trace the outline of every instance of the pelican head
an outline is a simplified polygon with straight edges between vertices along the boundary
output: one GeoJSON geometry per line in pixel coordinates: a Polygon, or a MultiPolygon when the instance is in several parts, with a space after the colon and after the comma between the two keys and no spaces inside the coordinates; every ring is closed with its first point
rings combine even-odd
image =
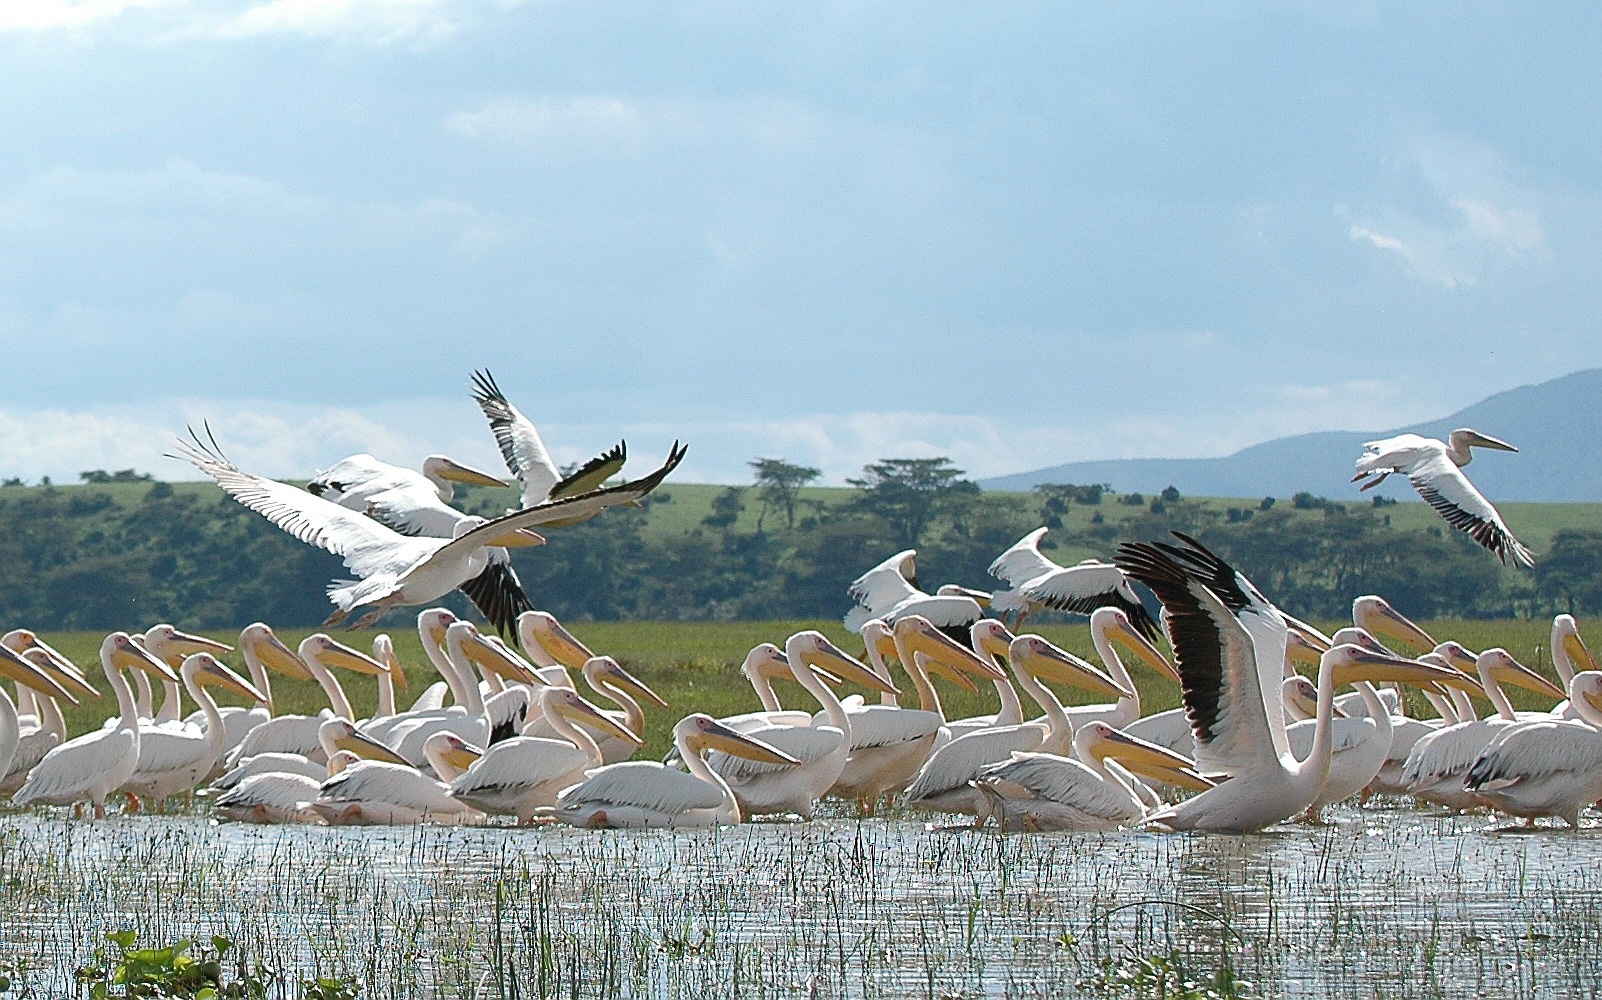
{"type": "Polygon", "coordinates": [[[1009,660],[1017,669],[1038,678],[1082,688],[1096,694],[1117,699],[1134,696],[1134,692],[1126,690],[1104,672],[1082,659],[1054,645],[1039,635],[1027,634],[1015,638],[1009,647],[1009,660]]]}
{"type": "Polygon", "coordinates": [[[993,618],[983,618],[970,625],[970,640],[975,650],[990,656],[1004,661],[1008,654],[1008,648],[1015,635],[1000,621],[993,618]]]}
{"type": "Polygon", "coordinates": [[[1319,664],[1322,654],[1327,647],[1322,647],[1308,640],[1304,635],[1299,632],[1292,630],[1287,633],[1286,656],[1289,664],[1298,664],[1315,667],[1319,664]]]}
{"type": "Polygon", "coordinates": [[[540,693],[539,703],[541,710],[547,714],[556,713],[576,723],[583,724],[638,746],[644,743],[644,738],[571,689],[548,687],[540,693]]]}
{"type": "Polygon", "coordinates": [[[1122,646],[1154,670],[1176,683],[1182,683],[1177,669],[1135,626],[1127,613],[1120,608],[1102,607],[1095,610],[1090,617],[1091,630],[1100,630],[1109,640],[1122,646]]]}
{"type": "Polygon", "coordinates": [[[1194,762],[1168,749],[1133,736],[1102,721],[1093,721],[1077,729],[1074,739],[1075,752],[1098,760],[1115,759],[1139,775],[1168,783],[1204,790],[1214,784],[1194,772],[1194,762]]]}
{"type": "Polygon", "coordinates": [[[1376,636],[1393,640],[1408,648],[1423,651],[1430,651],[1437,645],[1436,641],[1418,625],[1395,610],[1384,598],[1374,595],[1367,595],[1353,599],[1352,616],[1354,624],[1376,636]]]}
{"type": "Polygon", "coordinates": [[[34,661],[34,657],[49,660],[42,653],[31,650],[25,654],[19,654],[4,644],[0,644],[0,674],[41,694],[61,699],[76,705],[79,700],[54,678],[47,668],[34,661]]]}
{"type": "Polygon", "coordinates": [[[491,641],[472,622],[457,620],[446,629],[446,646],[480,669],[513,681],[537,687],[544,686],[544,682],[524,660],[499,643],[491,641]]]}
{"type": "Polygon", "coordinates": [[[1315,718],[1317,711],[1317,688],[1308,678],[1299,674],[1295,674],[1284,679],[1282,683],[1282,697],[1287,710],[1293,717],[1303,720],[1315,718]]]}
{"type": "Polygon", "coordinates": [[[209,652],[215,654],[223,654],[233,651],[232,646],[198,635],[186,633],[167,623],[160,623],[149,628],[144,634],[145,646],[151,653],[175,666],[187,655],[199,652],[209,652]]]}
{"type": "Polygon", "coordinates": [[[833,643],[821,633],[813,630],[805,630],[788,637],[786,645],[787,658],[791,654],[811,668],[882,693],[899,694],[898,688],[887,679],[881,677],[867,665],[833,643]]]}
{"type": "Polygon", "coordinates": [[[1602,722],[1602,671],[1589,670],[1576,673],[1569,686],[1570,699],[1584,719],[1587,715],[1593,717],[1586,720],[1594,725],[1602,722]],[[1582,702],[1585,708],[1581,708],[1582,702]]]}
{"type": "Polygon", "coordinates": [[[623,667],[616,659],[610,656],[593,656],[583,664],[582,672],[594,687],[606,686],[621,690],[639,701],[648,701],[665,708],[669,705],[661,696],[623,667]]]}
{"type": "Polygon", "coordinates": [[[1332,638],[1333,644],[1351,644],[1358,645],[1373,652],[1391,655],[1395,655],[1392,651],[1383,645],[1375,636],[1365,629],[1353,626],[1348,626],[1337,631],[1332,638]]]}
{"type": "Polygon", "coordinates": [[[425,477],[436,480],[443,480],[473,485],[504,487],[509,485],[507,482],[442,455],[431,455],[424,459],[421,470],[425,477]]]}
{"type": "Polygon", "coordinates": [[[533,610],[522,613],[518,619],[519,639],[532,656],[532,648],[537,645],[553,660],[572,670],[581,670],[585,662],[596,655],[588,647],[569,632],[554,616],[542,611],[533,610]]]}
{"type": "Polygon", "coordinates": [[[1572,669],[1577,672],[1597,670],[1597,663],[1580,635],[1574,618],[1566,614],[1555,616],[1552,629],[1554,655],[1560,648],[1568,658],[1572,669]]]}
{"type": "Polygon", "coordinates": [[[910,615],[895,621],[892,630],[897,646],[909,651],[922,652],[931,660],[975,677],[988,680],[1005,680],[1005,673],[987,658],[981,658],[972,650],[950,638],[922,616],[910,615]]]}
{"type": "Polygon", "coordinates": [[[987,608],[991,605],[992,593],[965,587],[955,584],[944,584],[937,589],[936,596],[954,596],[970,598],[979,604],[981,608],[987,608]]]}
{"type": "Polygon", "coordinates": [[[1504,649],[1497,647],[1480,653],[1475,661],[1477,668],[1499,684],[1510,684],[1545,695],[1561,699],[1567,694],[1554,683],[1519,662],[1504,649]]]}
{"type": "Polygon", "coordinates": [[[406,672],[394,650],[393,640],[386,632],[374,636],[372,658],[385,665],[392,680],[402,690],[410,689],[406,672]]]}
{"type": "Polygon", "coordinates": [[[674,727],[674,742],[683,744],[693,753],[698,754],[710,749],[762,763],[777,764],[798,764],[796,758],[763,742],[739,733],[703,713],[695,713],[682,719],[674,727]]]}
{"type": "Polygon", "coordinates": [[[287,677],[303,680],[313,680],[314,676],[301,659],[280,640],[266,623],[257,622],[245,627],[241,632],[239,644],[255,656],[266,666],[287,677]]]}
{"type": "Polygon", "coordinates": [[[1511,452],[1518,452],[1517,448],[1508,443],[1489,436],[1470,428],[1460,428],[1452,432],[1449,436],[1449,443],[1454,451],[1460,451],[1467,455],[1467,449],[1471,447],[1480,447],[1511,452]]]}
{"type": "Polygon", "coordinates": [[[321,723],[318,730],[318,739],[330,761],[339,752],[346,752],[362,759],[407,765],[409,762],[387,746],[360,732],[350,720],[334,718],[321,723]]]}
{"type": "Polygon", "coordinates": [[[0,640],[0,645],[19,654],[35,652],[48,661],[48,667],[36,661],[35,665],[43,668],[60,677],[65,686],[96,698],[100,697],[100,693],[80,668],[68,658],[43,641],[31,629],[19,628],[5,634],[0,640]]]}
{"type": "Polygon", "coordinates": [[[418,613],[417,626],[420,636],[437,647],[444,647],[447,628],[459,618],[448,609],[435,607],[418,613]]]}
{"type": "Polygon", "coordinates": [[[183,661],[181,672],[186,679],[192,679],[197,686],[216,686],[252,701],[266,703],[268,697],[209,652],[196,652],[188,655],[183,661]]]}
{"type": "Polygon", "coordinates": [[[117,631],[108,635],[102,645],[102,657],[117,669],[140,669],[162,680],[178,683],[180,678],[170,665],[155,656],[126,632],[117,631]]]}
{"type": "Polygon", "coordinates": [[[1330,668],[1336,685],[1344,685],[1362,681],[1390,681],[1422,685],[1437,684],[1473,691],[1480,687],[1472,678],[1453,668],[1442,668],[1431,663],[1401,658],[1387,652],[1378,652],[1353,643],[1343,643],[1331,647],[1321,658],[1321,668],[1330,668]]]}
{"type": "Polygon", "coordinates": [[[441,762],[448,768],[458,771],[466,771],[483,755],[484,751],[451,732],[439,731],[428,736],[424,741],[421,748],[424,758],[434,766],[436,773],[444,774],[446,769],[439,766],[441,762]]]}
{"type": "Polygon", "coordinates": [[[879,618],[871,618],[863,623],[859,631],[865,643],[865,659],[870,648],[877,653],[882,661],[899,660],[899,653],[896,648],[892,631],[886,622],[879,618]]]}
{"type": "Polygon", "coordinates": [[[360,652],[333,639],[325,633],[315,633],[302,640],[298,647],[298,655],[304,660],[309,661],[315,658],[321,663],[337,665],[356,672],[374,676],[384,673],[387,669],[385,665],[360,652]]]}

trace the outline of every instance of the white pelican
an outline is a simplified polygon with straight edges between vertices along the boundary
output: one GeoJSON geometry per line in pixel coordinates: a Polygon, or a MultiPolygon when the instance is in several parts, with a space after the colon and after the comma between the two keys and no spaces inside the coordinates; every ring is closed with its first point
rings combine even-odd
{"type": "Polygon", "coordinates": [[[462,773],[450,781],[451,794],[459,800],[488,814],[515,815],[520,826],[530,823],[537,809],[553,806],[560,791],[585,779],[585,771],[603,765],[600,748],[586,730],[587,726],[639,745],[641,738],[571,689],[547,686],[539,691],[535,704],[557,738],[521,735],[492,745],[462,773]]]}
{"type": "MultiPolygon", "coordinates": [[[[317,798],[322,782],[362,759],[350,751],[335,751],[324,765],[306,762],[304,767],[265,769],[242,776],[219,794],[214,803],[221,814],[234,821],[268,824],[294,823],[323,824],[325,819],[309,806],[317,798]]],[[[270,754],[261,757],[290,756],[270,754]]]]}
{"type": "MultiPolygon", "coordinates": [[[[39,692],[47,702],[54,704],[54,697],[64,697],[76,704],[77,700],[32,657],[42,655],[34,651],[20,655],[8,646],[0,643],[0,674],[15,681],[20,689],[39,692]]],[[[16,705],[4,690],[0,688],[0,776],[9,772],[22,735],[16,705]]]]}
{"type": "MultiPolygon", "coordinates": [[[[1578,632],[1577,624],[1572,615],[1560,614],[1554,617],[1550,635],[1550,642],[1553,664],[1559,675],[1561,685],[1567,689],[1576,673],[1598,669],[1596,661],[1578,632]]],[[[1553,708],[1553,714],[1562,718],[1578,718],[1578,710],[1567,701],[1553,708]]]]}
{"type": "MultiPolygon", "coordinates": [[[[773,681],[780,678],[797,680],[783,651],[773,643],[765,642],[753,647],[743,659],[740,670],[750,683],[762,706],[761,710],[720,718],[721,723],[739,732],[748,732],[754,729],[781,726],[809,727],[813,725],[813,712],[798,709],[788,710],[784,708],[773,687],[773,681]]],[[[882,684],[888,675],[876,673],[882,684]]]]}
{"type": "MultiPolygon", "coordinates": [[[[17,684],[19,711],[26,709],[27,714],[19,717],[18,743],[10,757],[9,770],[0,773],[0,795],[9,796],[22,786],[28,772],[48,752],[67,738],[67,726],[56,697],[19,680],[17,684]]],[[[21,656],[62,688],[96,697],[100,694],[68,659],[26,629],[17,629],[0,638],[0,645],[8,652],[21,656]]],[[[69,692],[66,699],[77,704],[77,698],[69,692]]]]}
{"type": "Polygon", "coordinates": [[[1569,684],[1570,702],[1579,718],[1523,723],[1499,737],[1478,756],[1466,774],[1464,785],[1478,802],[1498,812],[1524,817],[1530,826],[1538,816],[1559,816],[1572,828],[1579,828],[1579,814],[1584,808],[1602,798],[1602,673],[1591,670],[1576,673],[1569,684]]]}
{"type": "MultiPolygon", "coordinates": [[[[667,707],[667,702],[610,656],[591,656],[583,665],[581,674],[594,692],[619,706],[619,710],[606,710],[607,714],[624,730],[635,733],[644,733],[646,719],[640,700],[648,700],[661,707],[667,707]]],[[[638,742],[619,735],[614,729],[592,731],[601,752],[604,763],[609,764],[629,759],[638,747],[638,742]]],[[[541,736],[554,735],[550,720],[534,717],[524,731],[524,735],[541,736]]]]}
{"type": "Polygon", "coordinates": [[[329,708],[314,716],[287,714],[277,715],[249,731],[227,760],[230,767],[247,758],[263,752],[290,752],[303,754],[316,760],[323,754],[318,737],[319,727],[329,718],[353,719],[354,712],[342,686],[329,669],[330,664],[373,675],[384,670],[384,665],[322,633],[309,635],[298,644],[298,652],[292,652],[265,627],[254,632],[252,647],[255,655],[267,662],[279,661],[276,669],[286,673],[305,668],[316,679],[329,702],[329,708]]]}
{"type": "Polygon", "coordinates": [[[1065,567],[1044,556],[1038,545],[1049,528],[1040,527],[1027,534],[993,561],[987,572],[1006,583],[1010,589],[992,594],[992,608],[998,612],[1016,611],[1015,629],[1026,615],[1044,608],[1088,615],[1103,606],[1119,607],[1147,640],[1156,638],[1159,630],[1156,622],[1146,610],[1124,573],[1117,566],[1089,558],[1072,567],[1065,567]]]}
{"type": "MultiPolygon", "coordinates": [[[[430,822],[447,824],[482,823],[484,814],[451,796],[449,786],[407,765],[363,759],[325,780],[308,806],[331,825],[403,825],[430,822]]],[[[436,770],[451,773],[469,765],[466,753],[454,767],[449,756],[462,752],[451,747],[449,733],[433,733],[424,746],[425,755],[436,770]]]]}
{"type": "Polygon", "coordinates": [[[587,780],[560,793],[553,815],[562,822],[581,827],[699,827],[742,822],[742,811],[727,784],[708,766],[702,755],[713,749],[770,763],[798,763],[794,758],[721,725],[711,717],[698,712],[682,719],[673,729],[674,743],[688,770],[679,771],[654,761],[628,761],[595,769],[587,780]]]}
{"type": "Polygon", "coordinates": [[[844,625],[852,632],[860,632],[862,625],[870,619],[879,619],[890,625],[908,616],[922,617],[954,639],[964,641],[971,624],[984,616],[983,608],[976,598],[964,593],[940,593],[931,595],[918,589],[915,560],[916,549],[908,549],[893,555],[855,579],[849,586],[849,594],[859,602],[844,618],[844,625]]]}
{"type": "Polygon", "coordinates": [[[1014,753],[1011,758],[984,769],[974,783],[987,800],[985,810],[1001,830],[1073,831],[1110,830],[1137,824],[1148,816],[1148,806],[1128,777],[1107,767],[1105,760],[1116,759],[1140,775],[1204,791],[1214,784],[1194,772],[1190,759],[1134,737],[1103,722],[1092,721],[1073,736],[1073,757],[1041,752],[1014,753]]]}
{"type": "Polygon", "coordinates": [[[1059,648],[1036,634],[1014,637],[1009,646],[1009,660],[1018,684],[1045,712],[1045,721],[981,729],[961,735],[935,751],[922,766],[907,789],[905,804],[913,808],[968,814],[984,818],[986,797],[972,784],[986,768],[1021,752],[1067,753],[1074,730],[1060,700],[1041,683],[1042,678],[1086,689],[1105,696],[1122,697],[1128,693],[1110,677],[1083,660],[1059,648]]]}
{"type": "Polygon", "coordinates": [[[626,443],[620,442],[617,446],[590,460],[569,476],[562,476],[550,457],[534,424],[510,403],[499,388],[488,369],[473,373],[474,398],[487,419],[509,470],[522,486],[520,505],[525,508],[579,494],[601,487],[605,480],[621,471],[626,459],[626,443]]]}
{"type": "Polygon", "coordinates": [[[19,805],[41,804],[64,805],[90,800],[97,819],[105,816],[104,800],[130,777],[138,760],[140,739],[139,722],[132,692],[121,672],[124,668],[146,670],[163,679],[173,675],[170,667],[135,643],[126,632],[109,633],[100,647],[101,667],[116,696],[121,716],[117,726],[93,731],[56,746],[36,765],[12,800],[19,805]]]}
{"type": "MultiPolygon", "coordinates": [[[[187,656],[200,651],[220,655],[233,651],[233,646],[198,635],[183,632],[167,622],[149,627],[142,636],[135,636],[151,654],[164,661],[176,674],[187,656]]],[[[153,726],[185,728],[198,733],[202,716],[199,712],[188,718],[180,718],[183,702],[183,686],[171,681],[163,681],[164,695],[161,707],[149,721],[153,726]]]]}
{"type": "Polygon", "coordinates": [[[266,696],[206,651],[186,656],[179,671],[183,684],[204,713],[204,726],[198,731],[183,728],[151,727],[141,731],[137,766],[119,790],[131,796],[159,802],[172,795],[191,791],[215,766],[224,748],[225,734],[222,717],[207,687],[216,686],[258,702],[266,702],[266,696]]]}
{"type": "Polygon", "coordinates": [[[716,752],[709,756],[708,765],[727,782],[745,815],[792,813],[810,820],[815,802],[837,783],[852,749],[852,725],[850,717],[821,675],[826,674],[885,692],[894,692],[894,686],[814,630],[803,630],[788,637],[783,655],[790,674],[822,707],[823,721],[797,726],[780,724],[737,730],[788,755],[800,763],[777,764],[716,752]]]}
{"type": "Polygon", "coordinates": [[[1464,788],[1464,779],[1480,753],[1505,729],[1519,724],[1519,720],[1501,684],[1509,683],[1560,698],[1564,693],[1552,683],[1516,661],[1505,649],[1494,648],[1473,656],[1455,642],[1446,642],[1437,649],[1455,666],[1473,664],[1479,675],[1482,689],[1496,707],[1496,714],[1487,719],[1470,719],[1440,728],[1418,740],[1404,765],[1402,781],[1409,795],[1458,810],[1470,808],[1478,803],[1474,794],[1464,788]]]}
{"type": "Polygon", "coordinates": [[[1457,529],[1463,531],[1506,563],[1509,557],[1526,566],[1533,566],[1533,553],[1515,538],[1497,511],[1460,470],[1472,460],[1471,446],[1517,452],[1514,446],[1465,427],[1453,431],[1446,442],[1409,433],[1366,443],[1365,454],[1356,461],[1354,481],[1372,476],[1360,489],[1371,489],[1393,473],[1405,474],[1423,499],[1457,529]]]}
{"type": "MultiPolygon", "coordinates": [[[[506,534],[621,504],[636,503],[658,485],[682,460],[685,450],[676,443],[664,465],[641,479],[507,514],[492,520],[472,516],[458,523],[452,539],[406,536],[366,516],[283,483],[241,471],[221,454],[213,440],[209,445],[193,434],[193,442],[179,441],[180,455],[216,481],[233,498],[299,539],[337,554],[360,580],[334,583],[327,596],[337,607],[326,624],[337,624],[359,609],[367,610],[351,627],[365,627],[392,607],[433,603],[480,574],[487,562],[487,547],[501,545],[506,534]]],[[[515,627],[515,618],[493,623],[506,631],[515,627]]]]}
{"type": "MultiPolygon", "coordinates": [[[[1004,673],[991,681],[998,695],[999,707],[998,712],[946,722],[946,727],[954,739],[967,733],[997,726],[1013,726],[1024,722],[1022,705],[1015,688],[1004,673]]],[[[999,666],[1007,666],[1009,645],[1015,637],[1000,620],[985,617],[973,623],[969,630],[969,645],[982,657],[988,657],[999,666]]]]}
{"type": "MultiPolygon", "coordinates": [[[[275,670],[295,680],[314,680],[314,674],[297,658],[288,654],[263,659],[257,649],[272,636],[271,628],[262,622],[254,622],[241,630],[237,646],[243,657],[251,683],[264,699],[252,707],[226,706],[217,708],[223,723],[223,760],[242,742],[251,730],[273,718],[274,709],[270,670],[275,670]]],[[[202,708],[185,718],[185,722],[198,727],[206,718],[202,708]]]]}
{"type": "Polygon", "coordinates": [[[1332,741],[1331,724],[1335,684],[1358,679],[1443,679],[1447,672],[1348,645],[1334,646],[1321,656],[1314,740],[1309,756],[1301,762],[1291,755],[1284,732],[1281,688],[1288,621],[1246,578],[1193,539],[1178,534],[1183,547],[1157,543],[1126,543],[1118,549],[1117,564],[1130,576],[1152,588],[1169,613],[1168,630],[1175,652],[1197,749],[1198,771],[1229,775],[1216,787],[1146,818],[1171,829],[1252,832],[1300,813],[1317,798],[1328,776],[1332,741]],[[1264,697],[1267,684],[1272,686],[1272,697],[1264,697]]]}

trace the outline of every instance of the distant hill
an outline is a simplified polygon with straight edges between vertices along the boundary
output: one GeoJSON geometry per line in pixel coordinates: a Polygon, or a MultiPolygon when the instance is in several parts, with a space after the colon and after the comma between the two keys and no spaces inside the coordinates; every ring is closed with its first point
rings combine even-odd
{"type": "MultiPolygon", "coordinates": [[[[1226,457],[1207,459],[1134,459],[1074,463],[980,481],[983,488],[999,490],[1027,490],[1041,483],[1108,484],[1120,492],[1157,492],[1172,484],[1186,495],[1234,497],[1287,496],[1303,491],[1334,498],[1357,497],[1357,487],[1347,482],[1365,441],[1410,432],[1443,439],[1456,427],[1470,427],[1518,446],[1519,454],[1480,450],[1468,473],[1492,501],[1575,502],[1602,500],[1602,369],[1591,369],[1502,392],[1441,419],[1390,430],[1310,433],[1260,443],[1226,457]]],[[[1405,482],[1394,477],[1379,491],[1396,498],[1416,498],[1405,482]]]]}

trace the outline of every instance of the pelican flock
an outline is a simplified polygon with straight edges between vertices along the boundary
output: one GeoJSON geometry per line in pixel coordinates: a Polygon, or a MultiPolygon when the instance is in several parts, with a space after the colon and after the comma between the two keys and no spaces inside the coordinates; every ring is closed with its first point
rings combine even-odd
{"type": "MultiPolygon", "coordinates": [[[[760,708],[718,719],[694,710],[674,724],[667,761],[633,760],[668,702],[619,658],[592,649],[525,594],[507,552],[649,496],[685,457],[677,442],[653,472],[610,486],[628,456],[623,442],[563,475],[534,427],[486,370],[473,373],[472,392],[518,490],[517,507],[490,518],[457,509],[454,484],[508,486],[507,481],[439,454],[412,470],[356,454],[313,476],[304,489],[245,471],[227,459],[208,429],[179,441],[176,452],[238,502],[296,538],[339,556],[356,579],[331,583],[329,625],[365,626],[406,606],[434,682],[407,708],[396,701],[409,681],[391,634],[374,637],[371,654],[317,631],[290,647],[263,621],[246,625],[232,645],[163,623],[106,636],[98,657],[119,714],[77,737],[68,733],[61,705],[101,694],[82,668],[25,628],[0,637],[0,674],[15,683],[16,698],[0,690],[0,787],[16,804],[135,811],[199,793],[224,818],[257,823],[562,823],[580,827],[688,827],[845,814],[906,816],[1020,832],[1138,829],[1249,832],[1287,821],[1321,823],[1334,804],[1405,795],[1425,806],[1581,824],[1581,811],[1602,796],[1602,674],[1571,615],[1554,619],[1550,643],[1556,683],[1500,647],[1478,650],[1433,636],[1375,594],[1354,601],[1351,624],[1326,634],[1276,606],[1245,574],[1195,537],[1126,542],[1104,557],[1061,566],[1042,553],[1047,527],[1031,530],[989,563],[995,593],[950,583],[923,591],[912,548],[892,554],[850,581],[846,632],[861,637],[860,655],[809,627],[753,645],[740,667],[760,708]],[[1022,627],[1029,615],[1085,615],[1097,665],[1022,627]],[[322,696],[315,714],[283,714],[274,682],[315,683],[322,696]],[[940,685],[990,701],[978,715],[948,718],[940,685]],[[361,716],[339,676],[377,685],[376,712],[361,716]],[[1141,693],[1177,683],[1183,707],[1149,714],[1141,693]],[[486,620],[483,628],[434,603],[461,589],[486,620]],[[1516,712],[1504,686],[1530,690],[1548,708],[1516,712]],[[784,704],[777,683],[797,684],[809,702],[784,704]],[[1435,714],[1410,716],[1402,684],[1435,714]]],[[[1442,442],[1408,434],[1370,443],[1355,468],[1365,490],[1399,472],[1451,523],[1503,560],[1530,566],[1532,555],[1462,472],[1474,448],[1517,449],[1464,428],[1442,442]]]]}

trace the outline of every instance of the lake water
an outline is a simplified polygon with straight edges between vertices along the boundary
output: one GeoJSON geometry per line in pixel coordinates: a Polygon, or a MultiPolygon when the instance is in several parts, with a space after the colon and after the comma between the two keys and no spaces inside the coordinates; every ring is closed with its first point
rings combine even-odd
{"type": "Polygon", "coordinates": [[[1156,973],[1140,959],[1169,957],[1203,980],[1225,966],[1252,985],[1246,995],[1361,997],[1596,996],[1602,988],[1602,831],[1497,832],[1486,817],[1455,818],[1404,810],[1333,809],[1331,827],[1283,826],[1261,836],[1000,834],[935,829],[913,820],[831,818],[700,831],[580,831],[556,828],[304,828],[217,824],[201,809],[192,814],[117,816],[98,823],[35,812],[0,815],[0,963],[31,962],[26,980],[40,997],[73,995],[72,970],[87,962],[104,932],[132,927],[150,944],[220,932],[238,943],[238,953],[285,973],[284,997],[313,972],[358,978],[364,997],[1043,997],[1156,995],[1156,973]]]}

